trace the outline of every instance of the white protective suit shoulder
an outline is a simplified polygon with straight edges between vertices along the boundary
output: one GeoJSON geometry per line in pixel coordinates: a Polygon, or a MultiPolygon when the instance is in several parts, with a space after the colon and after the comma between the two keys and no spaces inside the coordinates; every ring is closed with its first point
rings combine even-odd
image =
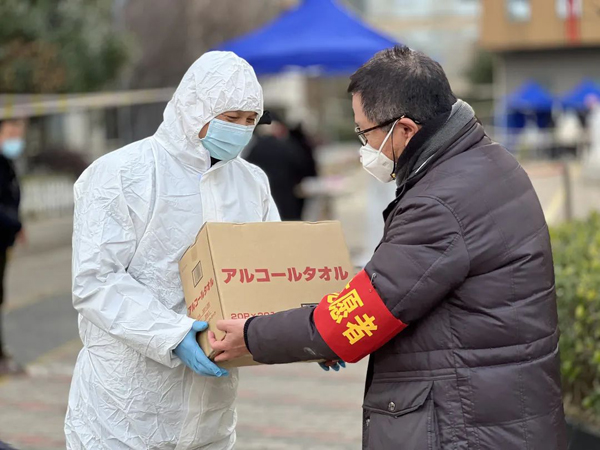
{"type": "Polygon", "coordinates": [[[266,176],[261,170],[239,158],[211,166],[209,153],[201,144],[198,134],[204,125],[221,113],[234,110],[255,111],[261,116],[263,109],[262,90],[251,67],[242,59],[229,52],[211,52],[204,55],[191,66],[165,110],[163,122],[155,135],[107,155],[90,166],[75,185],[75,210],[73,244],[73,303],[79,314],[79,330],[83,345],[73,376],[65,425],[68,449],[231,449],[235,441],[236,412],[233,405],[237,387],[237,371],[221,379],[200,377],[184,366],[172,352],[189,331],[194,320],[185,316],[186,309],[178,271],[178,261],[205,221],[251,222],[280,220],[271,197],[266,176]]]}

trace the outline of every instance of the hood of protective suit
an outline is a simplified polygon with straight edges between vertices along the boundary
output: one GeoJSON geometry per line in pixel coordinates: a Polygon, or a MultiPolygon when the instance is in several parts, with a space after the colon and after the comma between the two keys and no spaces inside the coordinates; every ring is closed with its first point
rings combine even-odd
{"type": "Polygon", "coordinates": [[[255,111],[262,115],[262,92],[254,73],[247,63],[231,53],[213,52],[203,56],[189,69],[164,113],[164,121],[155,135],[105,155],[90,166],[75,184],[75,206],[73,244],[73,304],[79,314],[79,331],[83,346],[74,371],[65,423],[67,449],[231,450],[235,443],[237,371],[224,378],[201,377],[183,365],[173,351],[189,332],[195,320],[188,318],[177,264],[205,222],[255,222],[279,220],[266,175],[257,167],[240,158],[210,166],[210,157],[198,138],[199,130],[215,116],[230,110],[255,111]]]}
{"type": "Polygon", "coordinates": [[[210,166],[210,155],[203,146],[198,135],[202,128],[214,118],[227,111],[250,111],[258,113],[259,119],[263,112],[263,92],[252,67],[243,59],[231,52],[214,51],[204,54],[187,71],[164,112],[164,119],[155,136],[158,141],[172,154],[186,163],[202,171],[207,170],[210,166]]]}

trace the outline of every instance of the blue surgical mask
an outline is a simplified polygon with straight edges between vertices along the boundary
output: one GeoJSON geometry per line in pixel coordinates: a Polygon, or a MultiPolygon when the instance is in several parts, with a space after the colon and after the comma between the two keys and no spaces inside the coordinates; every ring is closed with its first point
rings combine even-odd
{"type": "Polygon", "coordinates": [[[19,138],[13,138],[11,139],[6,139],[2,144],[2,154],[7,158],[12,160],[16,159],[23,153],[24,147],[24,140],[19,138]]]}
{"type": "Polygon", "coordinates": [[[202,144],[209,152],[212,157],[219,160],[224,161],[230,160],[236,158],[250,141],[254,130],[254,126],[246,126],[227,122],[217,119],[215,119],[210,122],[206,137],[201,140],[202,144]]]}

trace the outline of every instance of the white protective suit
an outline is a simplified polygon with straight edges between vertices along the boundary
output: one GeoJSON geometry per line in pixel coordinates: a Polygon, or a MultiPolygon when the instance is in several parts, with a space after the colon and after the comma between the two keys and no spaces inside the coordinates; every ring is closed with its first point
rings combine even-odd
{"type": "Polygon", "coordinates": [[[164,120],[155,135],[102,157],[88,168],[75,185],[75,209],[73,247],[73,303],[79,314],[79,333],[84,346],[78,357],[72,382],[65,425],[68,449],[231,449],[235,443],[237,371],[231,370],[231,377],[213,378],[197,376],[172,353],[191,328],[193,320],[188,318],[178,270],[178,261],[205,221],[251,222],[280,220],[263,171],[239,158],[211,166],[209,153],[201,144],[198,134],[204,125],[223,112],[237,110],[263,112],[262,90],[252,69],[247,62],[230,52],[210,52],[198,59],[187,72],[164,113],[164,120]]]}

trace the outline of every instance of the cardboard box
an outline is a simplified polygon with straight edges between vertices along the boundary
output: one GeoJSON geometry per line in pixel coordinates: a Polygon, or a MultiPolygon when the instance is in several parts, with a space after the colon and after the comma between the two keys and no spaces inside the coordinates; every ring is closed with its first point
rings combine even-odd
{"type": "MultiPolygon", "coordinates": [[[[214,331],[219,340],[226,334],[216,329],[217,320],[225,319],[238,319],[271,314],[299,307],[317,305],[326,294],[341,291],[354,274],[340,222],[329,221],[316,223],[296,222],[280,222],[237,224],[229,223],[206,223],[199,232],[195,242],[184,254],[179,265],[188,314],[192,318],[208,322],[210,330],[214,331]]],[[[207,333],[200,333],[198,340],[201,347],[211,359],[215,356],[208,342],[207,333]]],[[[220,366],[225,367],[238,367],[255,364],[251,357],[244,357],[220,366]]]]}

